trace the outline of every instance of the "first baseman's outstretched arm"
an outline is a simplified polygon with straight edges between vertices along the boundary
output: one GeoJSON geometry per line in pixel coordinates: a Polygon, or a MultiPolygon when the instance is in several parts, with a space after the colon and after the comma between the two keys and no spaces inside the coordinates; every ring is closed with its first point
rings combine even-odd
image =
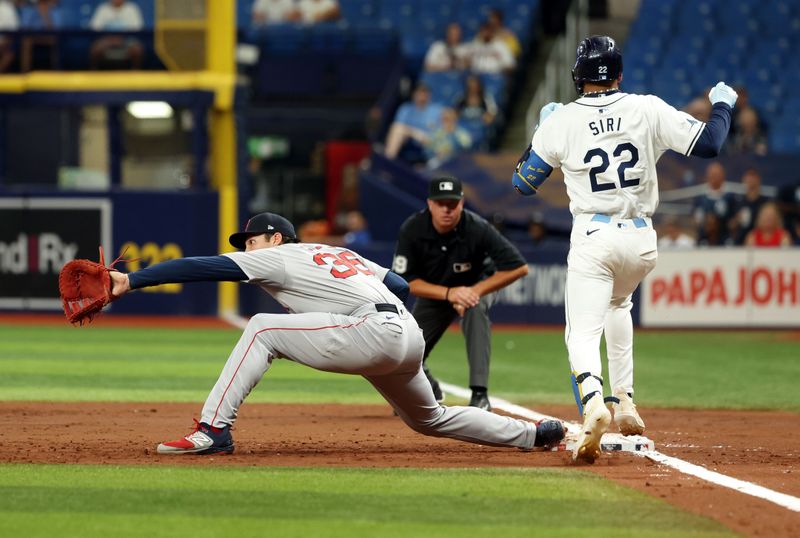
{"type": "Polygon", "coordinates": [[[235,262],[226,256],[207,256],[175,259],[154,265],[133,273],[125,274],[115,271],[111,272],[113,285],[112,294],[118,297],[131,290],[168,283],[177,283],[207,281],[244,281],[249,280],[247,276],[235,262]]]}

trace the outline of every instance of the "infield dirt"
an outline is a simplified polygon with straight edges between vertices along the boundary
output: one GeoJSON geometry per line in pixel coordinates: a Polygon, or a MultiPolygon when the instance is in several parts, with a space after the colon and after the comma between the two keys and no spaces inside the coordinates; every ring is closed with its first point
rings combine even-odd
{"type": "MultiPolygon", "coordinates": [[[[92,403],[65,403],[0,402],[0,427],[4,437],[0,447],[0,463],[219,465],[390,467],[572,467],[588,470],[687,510],[713,518],[736,531],[751,536],[796,536],[800,525],[800,514],[762,500],[694,478],[632,454],[611,453],[592,465],[573,464],[567,452],[524,452],[513,449],[493,448],[419,435],[405,426],[386,405],[298,405],[250,404],[243,406],[233,434],[238,448],[231,456],[164,456],[154,453],[157,443],[178,438],[190,432],[191,419],[199,410],[200,404],[92,403]]],[[[783,412],[643,409],[650,437],[660,452],[793,496],[800,496],[800,415],[783,412]]],[[[575,420],[573,406],[537,406],[537,411],[575,420]]]]}

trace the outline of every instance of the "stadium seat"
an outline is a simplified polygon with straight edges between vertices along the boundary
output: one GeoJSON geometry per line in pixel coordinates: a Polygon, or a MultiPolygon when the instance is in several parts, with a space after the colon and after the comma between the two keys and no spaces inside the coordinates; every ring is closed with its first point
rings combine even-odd
{"type": "Polygon", "coordinates": [[[428,85],[431,91],[431,97],[433,101],[447,106],[455,106],[455,100],[463,91],[465,74],[463,72],[457,71],[447,71],[443,72],[423,72],[419,80],[428,85]]]}
{"type": "Polygon", "coordinates": [[[374,25],[378,22],[378,12],[379,4],[377,0],[340,0],[340,7],[343,19],[351,25],[360,27],[374,25]]]}
{"type": "Polygon", "coordinates": [[[391,26],[403,30],[412,30],[419,27],[419,22],[417,12],[418,4],[417,0],[392,0],[381,2],[379,10],[379,16],[382,26],[387,27],[391,26]]]}

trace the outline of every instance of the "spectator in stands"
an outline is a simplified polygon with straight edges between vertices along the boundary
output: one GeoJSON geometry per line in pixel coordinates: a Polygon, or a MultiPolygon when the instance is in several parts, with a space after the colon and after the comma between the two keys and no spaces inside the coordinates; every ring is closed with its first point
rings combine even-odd
{"type": "Polygon", "coordinates": [[[518,58],[523,50],[516,34],[504,25],[504,15],[502,9],[494,8],[490,10],[487,20],[487,22],[497,39],[504,42],[514,57],[518,58]]]}
{"type": "Polygon", "coordinates": [[[255,26],[260,26],[268,24],[277,24],[293,22],[299,22],[302,18],[301,14],[294,0],[256,0],[252,8],[252,21],[255,26]]]}
{"type": "Polygon", "coordinates": [[[800,180],[796,180],[794,184],[789,184],[782,187],[778,190],[777,201],[780,210],[784,216],[784,227],[793,235],[795,244],[800,244],[800,180]]]}
{"type": "Polygon", "coordinates": [[[697,245],[702,246],[724,246],[730,243],[727,237],[726,231],[719,216],[715,213],[709,212],[705,214],[699,230],[699,235],[697,245]]]}
{"type": "Polygon", "coordinates": [[[777,205],[773,202],[766,202],[761,208],[756,219],[756,224],[753,230],[748,233],[745,240],[745,245],[753,247],[777,247],[790,245],[791,241],[790,234],[783,228],[781,215],[777,205]]]}
{"type": "Polygon", "coordinates": [[[665,220],[658,242],[658,249],[680,249],[693,248],[696,244],[695,239],[680,228],[677,217],[673,216],[669,216],[665,220]]]}
{"type": "Polygon", "coordinates": [[[314,24],[324,22],[329,22],[338,20],[341,16],[341,12],[338,0],[298,0],[298,8],[302,21],[307,24],[314,24]]]}
{"type": "MultiPolygon", "coordinates": [[[[63,14],[56,0],[40,0],[33,5],[25,6],[20,13],[20,28],[27,30],[57,30],[63,26],[63,14]]],[[[23,36],[21,43],[20,69],[23,73],[31,70],[33,66],[34,51],[43,48],[48,49],[50,57],[49,63],[51,68],[56,67],[58,62],[57,39],[56,34],[50,35],[23,36]]]]}
{"type": "Polygon", "coordinates": [[[505,43],[496,37],[494,32],[488,23],[483,23],[480,27],[477,35],[470,45],[470,67],[473,72],[479,74],[505,74],[513,70],[516,64],[515,58],[505,43]]]}
{"type": "Polygon", "coordinates": [[[761,208],[769,199],[761,193],[761,174],[755,169],[751,168],[746,170],[742,176],[742,183],[745,188],[745,193],[737,202],[737,208],[734,220],[734,224],[735,232],[734,236],[736,244],[743,244],[746,236],[753,228],[755,224],[755,220],[761,208]]]}
{"type": "Polygon", "coordinates": [[[540,213],[536,212],[529,218],[528,225],[527,234],[533,245],[537,247],[541,247],[550,243],[549,238],[549,232],[545,223],[544,216],[540,213]]]}
{"type": "Polygon", "coordinates": [[[472,142],[469,132],[458,125],[458,114],[453,108],[444,108],[441,113],[441,122],[439,127],[432,133],[428,139],[423,141],[424,150],[428,158],[427,165],[431,168],[435,168],[459,154],[470,149],[472,142]]]}
{"type": "MultiPolygon", "coordinates": [[[[11,31],[16,31],[19,27],[19,19],[14,4],[9,0],[0,0],[0,31],[4,32],[11,31]]],[[[15,56],[13,44],[12,40],[6,35],[0,33],[0,73],[8,71],[15,56]]]]}
{"type": "Polygon", "coordinates": [[[759,124],[759,117],[755,110],[750,106],[739,111],[737,117],[733,121],[736,126],[735,134],[731,137],[728,148],[731,153],[742,154],[748,154],[752,153],[763,156],[767,154],[767,140],[759,124]]]}
{"type": "Polygon", "coordinates": [[[473,147],[477,146],[485,139],[488,127],[494,122],[498,112],[498,108],[493,96],[484,90],[483,85],[479,77],[471,74],[466,80],[463,95],[458,99],[456,107],[460,117],[460,123],[470,134],[473,140],[473,147]]]}
{"type": "Polygon", "coordinates": [[[412,94],[412,100],[401,105],[398,110],[388,132],[386,140],[385,154],[388,158],[396,159],[404,145],[408,142],[415,143],[419,149],[422,143],[436,130],[441,120],[442,106],[431,102],[431,96],[430,89],[423,83],[419,83],[412,94]]]}
{"type": "MultiPolygon", "coordinates": [[[[141,12],[137,4],[123,0],[109,0],[98,6],[90,22],[90,28],[95,31],[102,32],[129,32],[142,30],[143,20],[141,12]]],[[[92,45],[90,51],[90,61],[92,69],[98,69],[103,62],[113,62],[128,61],[133,69],[140,69],[143,53],[143,46],[139,40],[128,36],[118,35],[107,35],[96,40],[92,45]]]]}
{"type": "Polygon", "coordinates": [[[705,193],[696,199],[694,205],[694,215],[696,222],[700,228],[698,236],[702,238],[705,230],[709,224],[706,218],[709,213],[717,216],[722,228],[721,232],[723,240],[727,240],[728,230],[736,209],[736,198],[734,194],[726,191],[725,185],[726,175],[725,169],[720,163],[715,161],[709,164],[706,169],[705,177],[707,189],[705,193]]]}
{"type": "Polygon", "coordinates": [[[356,250],[370,245],[372,239],[369,231],[367,222],[363,214],[359,211],[355,210],[351,210],[346,213],[344,219],[344,227],[346,231],[343,236],[343,245],[356,250]]]}
{"type": "Polygon", "coordinates": [[[686,112],[696,119],[703,122],[707,122],[709,121],[712,108],[711,104],[707,97],[707,91],[706,94],[699,96],[695,98],[687,104],[684,110],[686,112]]]}
{"type": "Polygon", "coordinates": [[[460,24],[453,22],[447,25],[445,40],[438,40],[431,44],[426,54],[424,61],[424,68],[426,71],[433,72],[460,70],[466,70],[469,65],[469,46],[462,42],[462,30],[460,24]]]}

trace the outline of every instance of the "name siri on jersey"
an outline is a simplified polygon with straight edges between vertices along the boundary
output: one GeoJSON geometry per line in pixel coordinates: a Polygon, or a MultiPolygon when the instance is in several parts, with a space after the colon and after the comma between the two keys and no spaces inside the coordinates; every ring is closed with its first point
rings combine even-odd
{"type": "Polygon", "coordinates": [[[602,118],[598,120],[589,122],[588,127],[595,136],[602,133],[611,132],[619,132],[621,123],[621,118],[614,118],[611,117],[607,118],[602,118]]]}

